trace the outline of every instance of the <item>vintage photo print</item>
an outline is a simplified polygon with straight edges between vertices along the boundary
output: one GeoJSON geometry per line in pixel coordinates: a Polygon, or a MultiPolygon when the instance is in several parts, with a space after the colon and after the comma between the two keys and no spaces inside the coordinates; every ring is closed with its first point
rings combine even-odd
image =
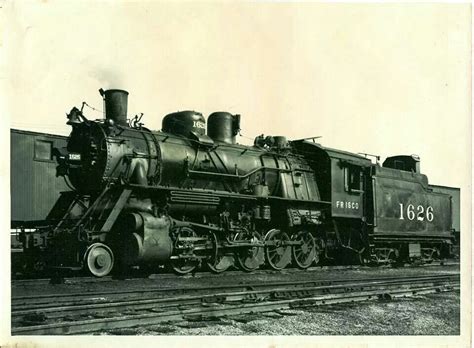
{"type": "Polygon", "coordinates": [[[78,1],[0,1],[2,30],[0,95],[3,118],[1,142],[5,155],[1,165],[3,232],[1,240],[1,347],[45,347],[121,345],[298,347],[417,346],[467,347],[471,339],[471,324],[472,10],[469,3],[363,3],[285,2],[78,1]]]}

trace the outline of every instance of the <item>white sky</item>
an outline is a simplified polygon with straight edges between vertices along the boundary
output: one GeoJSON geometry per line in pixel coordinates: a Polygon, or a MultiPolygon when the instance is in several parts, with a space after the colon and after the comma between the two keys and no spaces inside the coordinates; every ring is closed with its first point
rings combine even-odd
{"type": "MultiPolygon", "coordinates": [[[[83,101],[102,109],[98,88],[123,88],[129,91],[129,115],[145,112],[144,121],[149,128],[160,129],[162,117],[171,111],[193,109],[207,115],[220,109],[242,114],[242,135],[252,138],[261,133],[297,138],[320,135],[322,144],[354,152],[365,152],[385,156],[417,153],[421,158],[422,171],[428,175],[431,183],[462,186],[470,157],[470,5],[429,5],[373,4],[369,5],[264,3],[258,4],[211,4],[80,2],[39,2],[10,3],[7,29],[11,30],[5,37],[7,96],[7,113],[12,127],[64,134],[69,134],[65,113],[83,101]]],[[[88,111],[91,118],[101,117],[100,113],[88,111]]],[[[249,139],[241,138],[240,143],[248,143],[249,139]]]]}
{"type": "MultiPolygon", "coordinates": [[[[417,153],[421,158],[422,169],[433,183],[460,186],[467,167],[470,136],[470,5],[420,5],[374,4],[370,5],[261,3],[257,4],[188,4],[144,3],[39,2],[10,4],[13,16],[8,17],[11,31],[5,38],[8,90],[8,113],[12,127],[64,134],[69,134],[64,112],[83,101],[102,109],[98,88],[123,88],[129,91],[129,114],[144,112],[146,125],[153,129],[160,129],[162,116],[175,110],[194,109],[206,115],[218,109],[242,114],[242,134],[252,138],[261,133],[297,138],[320,135],[322,144],[350,151],[378,154],[382,156],[417,153]]],[[[100,113],[88,111],[92,118],[101,117],[100,113]]]]}

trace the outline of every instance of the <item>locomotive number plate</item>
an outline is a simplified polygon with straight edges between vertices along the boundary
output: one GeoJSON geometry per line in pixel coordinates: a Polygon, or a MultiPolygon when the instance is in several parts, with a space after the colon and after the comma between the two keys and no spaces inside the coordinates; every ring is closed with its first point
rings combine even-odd
{"type": "Polygon", "coordinates": [[[415,205],[411,204],[405,207],[404,204],[400,203],[400,220],[405,220],[405,215],[408,220],[413,220],[422,221],[427,220],[428,222],[432,222],[434,218],[434,212],[432,206],[425,207],[421,205],[418,205],[415,210],[415,205]]]}
{"type": "Polygon", "coordinates": [[[70,153],[69,156],[69,160],[75,160],[73,161],[81,160],[81,154],[77,153],[70,153]]]}
{"type": "Polygon", "coordinates": [[[197,121],[193,121],[193,127],[198,128],[205,129],[205,123],[197,121]]]}

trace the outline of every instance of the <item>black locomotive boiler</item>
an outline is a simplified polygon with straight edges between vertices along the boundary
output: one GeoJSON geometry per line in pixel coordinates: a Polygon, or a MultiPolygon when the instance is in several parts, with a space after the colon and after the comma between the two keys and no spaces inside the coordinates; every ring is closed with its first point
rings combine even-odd
{"type": "Polygon", "coordinates": [[[253,146],[245,146],[235,143],[240,127],[240,116],[224,112],[215,112],[206,119],[200,113],[193,111],[174,112],[164,117],[161,131],[150,131],[136,118],[127,121],[128,92],[121,90],[101,91],[105,106],[105,119],[93,121],[87,119],[81,110],[73,108],[67,117],[72,129],[66,149],[56,149],[57,175],[65,177],[72,189],[63,193],[47,218],[50,227],[41,230],[42,245],[34,247],[41,249],[47,266],[54,268],[86,269],[95,276],[105,276],[114,269],[123,270],[132,266],[155,267],[165,264],[181,275],[203,266],[220,273],[233,265],[250,272],[264,265],[279,270],[292,265],[303,269],[321,261],[340,263],[398,263],[421,259],[428,261],[449,256],[453,239],[451,228],[451,203],[449,195],[434,192],[429,188],[427,177],[419,172],[419,159],[414,156],[397,156],[388,158],[381,166],[362,156],[321,146],[310,139],[289,141],[283,136],[258,136],[253,146]]]}

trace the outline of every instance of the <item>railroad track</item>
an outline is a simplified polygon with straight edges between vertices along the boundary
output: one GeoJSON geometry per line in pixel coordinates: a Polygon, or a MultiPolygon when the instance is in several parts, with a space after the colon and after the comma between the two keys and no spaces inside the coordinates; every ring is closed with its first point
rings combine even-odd
{"type": "MultiPolygon", "coordinates": [[[[296,268],[289,268],[279,271],[268,269],[261,269],[253,271],[252,274],[277,274],[311,272],[335,270],[375,270],[393,267],[390,265],[369,266],[365,265],[330,265],[328,266],[314,266],[303,270],[296,268]]],[[[60,280],[70,283],[100,283],[121,280],[112,276],[99,278],[91,276],[77,276],[75,277],[65,277],[60,280]]],[[[179,275],[172,273],[157,273],[146,275],[138,272],[127,275],[126,279],[154,278],[165,279],[173,279],[187,277],[191,275],[179,275]]],[[[52,277],[47,278],[30,278],[26,279],[16,278],[12,278],[12,286],[27,286],[31,284],[50,284],[52,277]]],[[[192,276],[196,278],[205,277],[231,277],[235,275],[246,274],[240,270],[231,270],[223,273],[215,273],[208,271],[200,271],[192,276]]],[[[413,265],[415,264],[407,264],[398,268],[416,268],[448,266],[458,266],[461,264],[456,261],[444,261],[440,262],[434,262],[427,264],[413,265]]]]}
{"type": "Polygon", "coordinates": [[[142,291],[92,294],[79,298],[73,298],[74,294],[62,297],[57,294],[53,304],[47,295],[33,298],[12,298],[12,335],[38,335],[77,334],[157,324],[170,321],[203,320],[220,317],[272,311],[290,308],[312,307],[322,305],[401,297],[458,289],[460,284],[459,275],[450,275],[395,278],[388,278],[327,281],[281,282],[200,288],[196,289],[180,289],[182,293],[176,297],[175,289],[150,289],[142,291]]]}
{"type": "MultiPolygon", "coordinates": [[[[82,292],[70,292],[62,294],[54,293],[29,296],[13,296],[11,302],[13,311],[29,310],[30,311],[46,309],[50,307],[54,308],[61,303],[61,306],[69,305],[93,304],[110,302],[116,299],[141,299],[146,296],[147,298],[154,297],[166,297],[181,295],[214,294],[224,292],[238,292],[269,289],[272,290],[283,288],[287,290],[294,289],[303,289],[314,287],[328,286],[342,284],[356,284],[369,283],[375,281],[390,281],[400,278],[388,277],[379,277],[375,279],[371,278],[320,279],[316,280],[296,281],[256,282],[249,282],[230,285],[205,286],[167,287],[161,287],[150,286],[146,288],[108,291],[82,292]]],[[[432,276],[416,277],[408,277],[402,278],[406,281],[421,279],[433,280],[438,278],[432,276]]]]}

